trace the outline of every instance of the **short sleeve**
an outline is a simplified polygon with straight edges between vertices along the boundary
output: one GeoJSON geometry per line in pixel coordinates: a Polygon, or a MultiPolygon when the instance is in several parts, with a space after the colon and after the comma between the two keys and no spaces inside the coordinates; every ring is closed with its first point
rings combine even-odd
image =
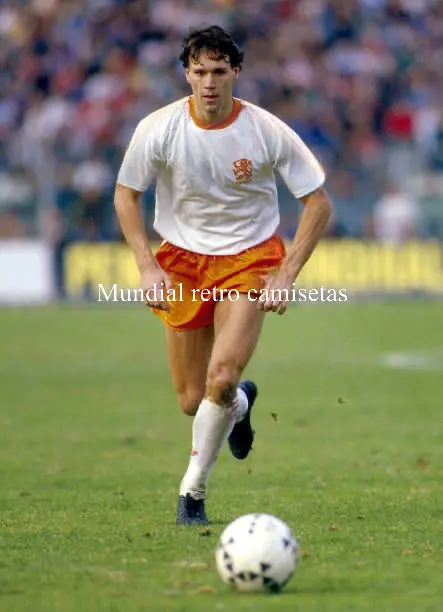
{"type": "Polygon", "coordinates": [[[159,157],[156,151],[156,146],[154,128],[148,117],[140,122],[137,126],[131,139],[124,156],[117,178],[117,183],[127,186],[142,192],[146,190],[155,178],[158,171],[159,157]]]}
{"type": "Polygon", "coordinates": [[[313,153],[298,135],[288,126],[275,117],[273,139],[274,148],[274,163],[276,168],[290,191],[296,198],[300,198],[311,193],[323,185],[326,178],[325,173],[321,165],[313,153]]]}

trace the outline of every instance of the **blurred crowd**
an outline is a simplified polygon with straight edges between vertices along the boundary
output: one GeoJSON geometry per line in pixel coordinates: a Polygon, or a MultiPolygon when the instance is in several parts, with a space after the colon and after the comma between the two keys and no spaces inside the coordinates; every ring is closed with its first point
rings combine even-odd
{"type": "MultiPolygon", "coordinates": [[[[443,82],[440,75],[443,62],[443,2],[439,0],[0,0],[0,237],[42,232],[55,242],[77,240],[107,240],[121,238],[113,210],[112,198],[116,174],[128,141],[138,121],[153,110],[189,93],[179,58],[181,41],[191,27],[216,23],[228,29],[245,51],[245,64],[235,94],[268,109],[293,127],[321,159],[328,173],[328,189],[334,204],[334,214],[328,232],[331,237],[374,237],[397,242],[416,235],[443,238],[443,82]]],[[[297,224],[297,208],[281,185],[282,233],[290,236],[297,224]]],[[[144,202],[149,224],[153,207],[153,189],[148,190],[144,202]]]]}

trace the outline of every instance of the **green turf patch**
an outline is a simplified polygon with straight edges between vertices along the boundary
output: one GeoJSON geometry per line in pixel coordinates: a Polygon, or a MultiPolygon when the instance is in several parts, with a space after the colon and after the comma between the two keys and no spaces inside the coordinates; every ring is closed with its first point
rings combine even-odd
{"type": "Polygon", "coordinates": [[[237,463],[225,448],[210,480],[207,512],[213,523],[209,529],[177,528],[174,523],[178,486],[187,464],[192,421],[179,412],[169,379],[161,323],[143,308],[49,308],[0,311],[0,480],[0,609],[10,612],[178,610],[194,612],[211,610],[390,611],[409,612],[441,611],[443,603],[443,418],[442,414],[443,348],[442,304],[435,302],[295,306],[283,317],[268,315],[262,341],[246,373],[260,384],[253,425],[258,433],[251,458],[237,463]],[[215,571],[214,552],[219,534],[230,521],[248,512],[269,512],[290,523],[302,547],[298,569],[282,595],[237,595],[221,582],[215,571]]]}

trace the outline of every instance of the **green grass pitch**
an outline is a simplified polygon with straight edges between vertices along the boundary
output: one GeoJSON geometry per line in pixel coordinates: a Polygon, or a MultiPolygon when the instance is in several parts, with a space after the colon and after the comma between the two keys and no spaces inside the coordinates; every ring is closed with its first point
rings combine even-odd
{"type": "Polygon", "coordinates": [[[442,611],[443,600],[443,303],[418,301],[295,306],[282,317],[268,315],[261,343],[246,373],[261,387],[253,418],[257,436],[251,458],[237,463],[225,448],[211,476],[207,511],[213,523],[209,529],[177,528],[174,523],[178,485],[186,467],[191,438],[191,420],[179,412],[169,378],[161,322],[140,305],[0,310],[0,609],[8,612],[221,611],[392,611],[405,612],[442,611]],[[247,595],[233,592],[219,580],[214,567],[214,549],[223,527],[242,513],[268,511],[291,524],[301,547],[298,569],[282,595],[247,595]]]}

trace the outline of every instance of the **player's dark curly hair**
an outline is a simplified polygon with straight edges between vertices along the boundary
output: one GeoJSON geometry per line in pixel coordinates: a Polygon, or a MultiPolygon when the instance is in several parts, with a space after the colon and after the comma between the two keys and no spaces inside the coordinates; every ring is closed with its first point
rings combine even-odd
{"type": "Polygon", "coordinates": [[[237,67],[241,69],[244,55],[235,42],[229,33],[217,25],[213,25],[204,29],[192,29],[182,43],[183,49],[180,59],[184,67],[188,69],[190,60],[197,60],[202,50],[206,51],[211,59],[218,60],[228,57],[232,68],[237,67]]]}

